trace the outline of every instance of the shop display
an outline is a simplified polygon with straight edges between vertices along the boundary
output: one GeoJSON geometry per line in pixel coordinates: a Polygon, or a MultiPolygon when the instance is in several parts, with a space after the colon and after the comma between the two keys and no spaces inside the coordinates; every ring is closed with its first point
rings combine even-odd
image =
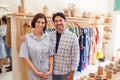
{"type": "Polygon", "coordinates": [[[18,6],[18,13],[25,13],[24,10],[24,9],[22,6],[18,6]]]}
{"type": "Polygon", "coordinates": [[[112,77],[112,70],[107,70],[106,73],[106,78],[111,79],[112,77]]]}
{"type": "Polygon", "coordinates": [[[25,5],[24,7],[25,3],[25,0],[20,0],[21,5],[18,6],[18,13],[25,13],[25,5]]]}
{"type": "Polygon", "coordinates": [[[103,67],[102,66],[98,66],[98,70],[97,73],[98,75],[102,75],[103,73],[103,67]]]}
{"type": "MultiPolygon", "coordinates": [[[[24,60],[20,60],[19,55],[20,48],[21,42],[21,36],[29,33],[33,31],[34,30],[31,26],[31,21],[34,16],[34,14],[39,13],[43,13],[47,18],[46,33],[53,31],[57,30],[56,29],[52,20],[52,14],[56,13],[57,12],[63,12],[66,17],[66,28],[67,28],[78,37],[79,43],[80,54],[78,58],[79,58],[79,61],[77,69],[75,72],[74,80],[120,80],[119,75],[120,77],[120,47],[118,43],[119,43],[119,35],[118,33],[120,29],[119,27],[119,23],[120,19],[119,11],[115,12],[115,8],[114,10],[111,9],[116,7],[112,5],[116,4],[113,0],[101,1],[103,0],[97,1],[80,1],[74,1],[76,0],[70,1],[66,1],[62,0],[58,1],[36,1],[18,0],[17,2],[13,1],[10,3],[6,3],[12,6],[7,6],[5,2],[3,0],[1,4],[0,5],[1,13],[1,17],[5,11],[8,15],[8,23],[6,39],[6,46],[9,47],[13,47],[12,49],[12,53],[13,59],[12,57],[13,63],[13,78],[17,77],[18,78],[25,80],[29,77],[25,74],[29,74],[27,72],[28,67],[25,63],[24,60]],[[109,62],[111,58],[113,60],[108,64],[107,65],[106,63],[109,59],[109,62]],[[99,62],[105,63],[105,65],[99,64],[99,62]],[[96,5],[91,6],[91,3],[96,5]],[[15,71],[19,72],[16,75],[15,71]],[[80,76],[77,74],[81,74],[80,76]],[[96,67],[96,69],[93,68],[96,67]],[[1,5],[3,4],[4,6],[1,5]],[[92,64],[92,69],[91,67],[92,64]]],[[[3,62],[4,64],[8,64],[9,61],[7,57],[3,62]]],[[[114,1],[118,1],[120,0],[116,0],[114,1]]]]}
{"type": "MultiPolygon", "coordinates": [[[[30,28],[30,24],[31,18],[29,18],[29,14],[27,19],[27,15],[26,13],[26,17],[25,14],[23,16],[19,15],[22,17],[18,17],[16,18],[17,22],[16,20],[17,24],[17,34],[16,38],[17,42],[17,46],[15,47],[17,47],[17,51],[19,52],[20,44],[20,39],[21,35],[26,34],[25,32],[30,32],[28,31],[29,29],[27,28],[30,28]],[[25,16],[26,18],[21,18],[24,17],[25,16]],[[25,31],[24,33],[22,32],[25,31]]],[[[89,26],[88,27],[89,30],[91,28],[93,28],[91,27],[95,25],[89,25],[92,24],[96,23],[97,20],[100,20],[98,19],[94,19],[84,18],[86,19],[82,18],[73,18],[75,17],[71,18],[73,17],[69,18],[68,16],[67,21],[67,25],[71,26],[71,28],[72,26],[71,30],[75,30],[73,29],[72,28],[75,28],[76,31],[80,30],[79,29],[80,27],[86,29],[87,29],[87,28],[83,27],[85,26],[89,26]]],[[[98,80],[102,78],[103,80],[103,77],[98,75],[102,75],[104,73],[102,72],[103,70],[102,66],[99,66],[98,68],[98,72],[96,76],[96,73],[90,74],[91,77],[88,79],[91,80],[94,78],[94,79],[98,79],[98,80]]],[[[55,28],[51,20],[49,19],[48,18],[47,30],[48,32],[54,30],[55,30],[55,28]]],[[[88,60],[88,58],[84,58],[89,62],[87,63],[91,63],[88,61],[90,61],[90,57],[88,60]]],[[[85,63],[84,67],[81,68],[83,68],[88,67],[86,66],[90,64],[88,64],[86,65],[85,63]]],[[[78,31],[77,35],[77,36],[81,36],[78,34],[80,34],[78,31]]],[[[97,27],[93,27],[94,28],[95,31],[97,27]]],[[[97,57],[94,55],[92,55],[92,57],[97,57]]],[[[74,32],[75,32],[75,31],[71,31],[74,32]]],[[[95,46],[94,47],[95,49],[95,46]]]]}
{"type": "Polygon", "coordinates": [[[49,10],[47,6],[48,5],[44,5],[43,10],[43,14],[46,16],[48,16],[48,10],[49,10]]]}
{"type": "Polygon", "coordinates": [[[98,70],[97,73],[89,73],[88,76],[86,75],[77,79],[77,80],[118,80],[119,77],[120,78],[119,76],[120,72],[120,61],[115,61],[117,62],[110,63],[106,65],[104,66],[106,67],[98,66],[97,69],[98,70]],[[116,79],[116,78],[117,78],[117,79],[116,79]]]}
{"type": "MultiPolygon", "coordinates": [[[[80,45],[80,49],[82,49],[84,53],[84,49],[86,52],[87,50],[88,56],[82,56],[84,60],[81,65],[80,63],[78,69],[80,70],[77,71],[81,71],[82,68],[84,71],[85,67],[86,69],[88,65],[94,63],[92,64],[96,64],[97,60],[96,55],[96,47],[98,43],[99,39],[98,41],[98,28],[99,24],[96,22],[100,20],[99,19],[95,19],[92,17],[92,13],[91,12],[87,12],[83,13],[83,17],[82,18],[78,17],[74,17],[76,16],[76,12],[75,9],[76,9],[74,4],[70,4],[69,7],[71,9],[64,9],[64,13],[66,17],[67,15],[67,21],[66,23],[68,27],[69,25],[68,29],[72,32],[76,34],[79,39],[79,37],[84,38],[86,38],[86,41],[87,39],[88,41],[87,37],[90,36],[92,36],[91,42],[89,41],[90,44],[88,44],[87,45],[87,40],[86,42],[84,46],[80,45]],[[89,45],[91,47],[88,49],[85,48],[89,45]],[[81,33],[82,29],[83,31],[83,35],[81,33]],[[90,34],[86,36],[85,34],[90,34]],[[84,35],[84,37],[82,36],[84,35]],[[89,31],[90,30],[92,31],[89,31]],[[97,34],[94,34],[95,33],[97,34]]],[[[31,14],[21,14],[17,13],[19,14],[15,14],[15,16],[19,16],[20,17],[16,17],[17,30],[16,43],[17,41],[16,46],[17,51],[19,54],[20,45],[21,39],[20,39],[23,34],[26,34],[32,31],[30,24],[31,20],[34,15],[31,16],[31,14]]],[[[106,76],[106,77],[101,76],[105,73],[103,72],[105,72],[103,67],[102,66],[98,66],[98,72],[96,73],[90,73],[89,76],[85,76],[79,80],[86,80],[84,79],[93,80],[107,80],[108,78],[112,78],[112,76],[109,71],[109,70],[111,71],[112,68],[110,67],[105,70],[109,72],[106,72],[106,76]]],[[[47,23],[47,30],[46,30],[47,32],[54,31],[55,29],[55,28],[51,19],[52,18],[47,15],[49,14],[48,11],[49,10],[46,4],[45,6],[44,4],[43,8],[43,12],[47,17],[48,22],[47,23]]],[[[117,70],[115,69],[113,69],[112,72],[113,73],[115,74],[117,70]]],[[[23,65],[23,69],[27,69],[26,65],[23,65]]],[[[109,30],[108,28],[104,28],[103,30],[109,30]]],[[[104,22],[106,23],[110,21],[108,21],[108,20],[104,22]]],[[[108,65],[111,66],[113,66],[113,64],[108,65]]],[[[26,71],[23,71],[23,73],[26,73],[26,71]]],[[[103,54],[102,52],[98,52],[101,54],[101,53],[103,54]]],[[[81,41],[80,43],[82,44],[81,41]]],[[[99,56],[101,57],[100,54],[99,56]]],[[[23,62],[22,64],[24,64],[23,62]]],[[[24,74],[23,76],[25,76],[24,74]]],[[[82,42],[82,39],[81,40],[82,42]]]]}
{"type": "Polygon", "coordinates": [[[68,9],[64,9],[64,14],[66,17],[70,17],[71,15],[70,10],[68,9]]]}
{"type": "Polygon", "coordinates": [[[71,3],[69,3],[67,8],[63,9],[65,16],[70,17],[75,17],[77,13],[76,12],[75,4],[71,3]]]}

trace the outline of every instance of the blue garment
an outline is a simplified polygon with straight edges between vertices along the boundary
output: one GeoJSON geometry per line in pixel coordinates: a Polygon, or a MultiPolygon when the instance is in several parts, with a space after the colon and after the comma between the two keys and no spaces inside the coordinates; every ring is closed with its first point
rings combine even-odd
{"type": "Polygon", "coordinates": [[[82,63],[84,60],[83,55],[84,57],[84,41],[83,43],[84,39],[84,28],[79,27],[79,35],[80,33],[79,40],[80,51],[80,55],[79,58],[80,56],[79,63],[77,71],[81,72],[82,68],[82,63]]]}
{"type": "Polygon", "coordinates": [[[53,73],[53,80],[66,80],[66,77],[70,74],[62,75],[54,75],[53,73]]]}
{"type": "Polygon", "coordinates": [[[80,73],[82,69],[86,68],[89,63],[90,55],[90,49],[89,42],[90,44],[89,40],[90,42],[89,37],[90,39],[89,31],[89,27],[82,27],[84,28],[80,27],[79,28],[79,32],[80,36],[79,38],[80,52],[80,56],[79,65],[77,71],[80,71],[80,73]]]}
{"type": "Polygon", "coordinates": [[[6,56],[5,44],[3,38],[3,36],[0,36],[0,59],[2,59],[6,57],[7,55],[6,56]]]}
{"type": "MultiPolygon", "coordinates": [[[[6,43],[5,46],[6,53],[8,57],[10,60],[10,65],[12,68],[12,49],[6,46],[6,43]]],[[[4,34],[3,38],[4,42],[5,43],[6,37],[4,34]]]]}
{"type": "Polygon", "coordinates": [[[12,66],[12,49],[8,47],[6,47],[6,51],[7,55],[10,60],[10,66],[12,66]]]}
{"type": "Polygon", "coordinates": [[[6,27],[0,27],[0,59],[2,59],[6,57],[7,55],[6,56],[5,44],[3,39],[5,28],[6,27]]]}
{"type": "Polygon", "coordinates": [[[89,60],[88,62],[89,52],[88,53],[89,49],[89,44],[88,46],[89,38],[89,27],[85,27],[84,30],[84,48],[85,46],[84,50],[85,48],[84,53],[84,60],[83,64],[84,68],[86,68],[88,64],[89,60]]]}

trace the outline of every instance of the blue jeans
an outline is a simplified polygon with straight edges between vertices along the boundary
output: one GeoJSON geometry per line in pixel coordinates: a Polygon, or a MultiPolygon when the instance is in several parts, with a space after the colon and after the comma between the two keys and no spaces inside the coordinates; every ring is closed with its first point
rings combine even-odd
{"type": "MultiPolygon", "coordinates": [[[[12,68],[12,52],[11,48],[7,47],[5,43],[5,46],[7,55],[10,60],[10,65],[12,68]]],[[[3,36],[4,44],[5,42],[6,36],[3,36]]]]}
{"type": "Polygon", "coordinates": [[[12,52],[11,48],[6,47],[6,51],[7,55],[10,60],[10,65],[12,68],[12,56],[11,52],[12,52]]]}
{"type": "Polygon", "coordinates": [[[66,79],[69,74],[63,75],[54,75],[53,73],[53,80],[66,80],[66,79]]]}

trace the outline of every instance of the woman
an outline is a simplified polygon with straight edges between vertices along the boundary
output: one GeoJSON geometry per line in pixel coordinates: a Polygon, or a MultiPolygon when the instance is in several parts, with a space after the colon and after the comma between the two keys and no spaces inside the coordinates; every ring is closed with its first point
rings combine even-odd
{"type": "Polygon", "coordinates": [[[8,30],[9,28],[7,26],[7,16],[2,16],[1,20],[2,22],[2,27],[4,28],[3,33],[3,38],[5,46],[6,53],[8,58],[9,58],[10,64],[11,65],[4,67],[7,69],[6,72],[12,71],[12,53],[11,55],[12,51],[11,53],[12,49],[11,51],[11,46],[7,44],[7,43],[11,44],[10,43],[9,37],[12,37],[8,35],[9,32],[10,34],[10,30],[8,30]],[[7,34],[6,33],[7,31],[7,34]],[[7,39],[6,37],[7,36],[7,39]]]}
{"type": "Polygon", "coordinates": [[[0,27],[0,73],[2,73],[2,71],[3,59],[7,57],[5,46],[4,39],[3,38],[5,33],[5,29],[6,30],[1,21],[0,19],[0,24],[1,22],[0,27]]]}
{"type": "Polygon", "coordinates": [[[44,34],[44,32],[46,28],[47,21],[45,16],[43,14],[39,13],[35,15],[31,23],[32,28],[34,28],[34,31],[31,33],[26,35],[26,40],[21,43],[20,53],[20,57],[25,59],[25,60],[29,67],[28,75],[28,79],[31,80],[52,80],[52,76],[51,73],[52,75],[53,65],[53,49],[52,47],[50,38],[48,34],[44,34]]]}

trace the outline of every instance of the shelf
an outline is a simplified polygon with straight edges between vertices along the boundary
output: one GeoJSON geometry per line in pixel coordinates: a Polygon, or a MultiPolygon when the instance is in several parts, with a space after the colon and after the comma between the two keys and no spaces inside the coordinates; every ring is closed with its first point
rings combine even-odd
{"type": "MultiPolygon", "coordinates": [[[[67,21],[72,21],[70,20],[74,21],[73,20],[77,21],[81,21],[94,22],[96,23],[98,19],[85,18],[77,17],[66,17],[67,21]]],[[[13,14],[8,14],[8,16],[14,16],[27,17],[34,17],[35,14],[29,13],[11,13],[13,14]]],[[[52,19],[51,20],[52,16],[46,16],[48,20],[50,17],[51,21],[52,19]]]]}
{"type": "Polygon", "coordinates": [[[111,35],[113,33],[109,32],[104,32],[104,35],[111,35]]]}
{"type": "Polygon", "coordinates": [[[101,41],[104,43],[106,43],[112,41],[109,39],[105,39],[101,41]]]}
{"type": "Polygon", "coordinates": [[[113,33],[109,32],[104,32],[103,37],[104,40],[108,40],[111,39],[111,34],[113,33]]]}
{"type": "Polygon", "coordinates": [[[8,14],[8,16],[21,16],[32,17],[35,15],[31,13],[11,13],[13,14],[8,14]]]}
{"type": "Polygon", "coordinates": [[[107,24],[102,25],[105,27],[111,27],[111,25],[107,24]]]}
{"type": "Polygon", "coordinates": [[[113,18],[111,17],[105,17],[103,18],[111,20],[113,18]]]}
{"type": "Polygon", "coordinates": [[[113,19],[111,17],[107,17],[104,19],[104,23],[108,24],[111,23],[111,19],[113,19]]]}

